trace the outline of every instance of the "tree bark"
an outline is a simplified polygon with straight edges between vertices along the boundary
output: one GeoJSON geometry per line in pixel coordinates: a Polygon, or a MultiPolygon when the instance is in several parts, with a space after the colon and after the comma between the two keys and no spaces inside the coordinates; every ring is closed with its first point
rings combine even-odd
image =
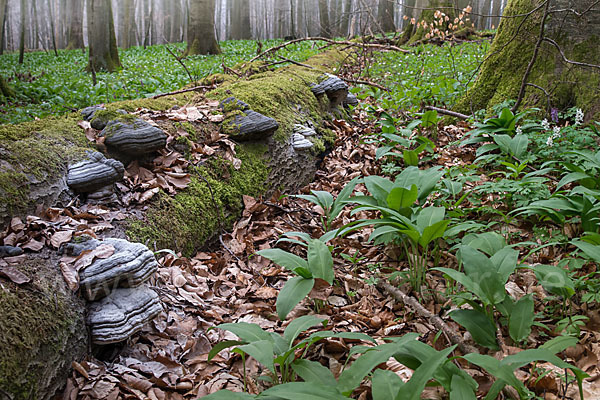
{"type": "Polygon", "coordinates": [[[70,18],[70,25],[69,29],[68,38],[67,50],[78,49],[84,49],[83,30],[83,0],[69,0],[70,18]]]}
{"type": "Polygon", "coordinates": [[[6,0],[0,0],[0,55],[2,55],[4,51],[4,49],[5,35],[4,35],[6,24],[6,20],[8,1],[6,0]]]}
{"type": "Polygon", "coordinates": [[[88,0],[88,10],[89,56],[88,71],[105,71],[112,72],[121,68],[116,40],[112,10],[112,8],[110,0],[88,0]]]}
{"type": "Polygon", "coordinates": [[[180,0],[172,0],[172,17],[171,30],[168,36],[171,42],[180,42],[182,39],[182,13],[181,4],[180,0]]]}
{"type": "Polygon", "coordinates": [[[320,36],[327,38],[331,38],[331,28],[329,19],[328,2],[327,0],[319,0],[319,12],[320,32],[320,36]]]}
{"type": "MultiPolygon", "coordinates": [[[[536,59],[532,59],[540,34],[541,24],[545,11],[543,6],[527,17],[519,17],[502,19],[496,36],[474,85],[459,103],[456,108],[465,112],[487,109],[490,114],[493,106],[510,99],[516,100],[524,81],[526,85],[521,108],[537,106],[544,109],[548,106],[562,110],[574,107],[582,108],[586,115],[586,120],[600,117],[600,67],[593,67],[600,65],[600,23],[600,12],[596,6],[580,17],[569,11],[553,12],[553,10],[573,9],[581,13],[586,11],[596,0],[580,0],[575,3],[569,0],[551,0],[549,13],[536,59]],[[523,78],[529,68],[529,73],[525,80],[523,78]],[[549,97],[540,88],[545,89],[549,97]]],[[[537,0],[509,0],[504,12],[505,16],[527,14],[540,5],[537,0]]]]}
{"type": "Polygon", "coordinates": [[[23,65],[24,59],[25,37],[25,17],[27,8],[26,4],[26,0],[20,0],[20,21],[21,25],[20,27],[19,50],[19,58],[18,63],[23,65]]]}
{"type": "Polygon", "coordinates": [[[221,50],[216,39],[214,22],[215,8],[215,0],[190,0],[190,7],[189,16],[190,20],[188,28],[188,44],[185,55],[212,54],[220,54],[221,50]]]}
{"type": "Polygon", "coordinates": [[[388,32],[395,31],[396,27],[394,21],[394,0],[379,0],[378,11],[378,16],[379,22],[383,31],[388,32]]]}
{"type": "Polygon", "coordinates": [[[123,0],[120,2],[121,6],[119,17],[120,24],[119,35],[119,43],[120,47],[126,49],[136,44],[136,40],[135,33],[136,30],[135,25],[135,15],[134,0],[123,0]]]}
{"type": "Polygon", "coordinates": [[[343,3],[343,8],[341,22],[341,30],[340,34],[343,36],[347,36],[348,34],[349,25],[351,8],[351,0],[343,0],[344,4],[343,3]]]}

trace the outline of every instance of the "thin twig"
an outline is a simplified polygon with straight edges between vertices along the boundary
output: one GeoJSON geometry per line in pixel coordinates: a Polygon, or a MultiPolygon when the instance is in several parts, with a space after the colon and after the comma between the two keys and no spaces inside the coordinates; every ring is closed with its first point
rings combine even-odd
{"type": "Polygon", "coordinates": [[[314,69],[314,67],[309,65],[298,62],[287,58],[282,56],[277,56],[281,59],[286,62],[287,62],[300,66],[311,69],[314,69]]]}
{"type": "Polygon", "coordinates": [[[215,89],[216,86],[212,85],[210,86],[197,86],[190,88],[175,91],[161,94],[153,96],[152,99],[155,99],[167,96],[180,94],[183,93],[200,90],[210,90],[215,89]]]}
{"type": "Polygon", "coordinates": [[[174,54],[174,53],[166,44],[165,46],[166,50],[180,63],[186,72],[190,80],[190,83],[196,84],[197,83],[195,79],[192,76],[186,65],[185,65],[181,59],[181,58],[174,54]]]}
{"type": "Polygon", "coordinates": [[[430,110],[436,111],[440,114],[442,114],[465,120],[471,118],[471,116],[457,112],[437,107],[431,106],[426,106],[423,108],[430,110]]]}
{"type": "Polygon", "coordinates": [[[451,328],[438,316],[430,312],[413,297],[407,295],[387,282],[380,280],[377,286],[386,292],[396,300],[407,306],[412,308],[417,314],[426,319],[439,330],[443,331],[447,336],[452,344],[456,344],[464,354],[473,353],[479,353],[478,349],[469,344],[465,343],[460,334],[451,328]]]}

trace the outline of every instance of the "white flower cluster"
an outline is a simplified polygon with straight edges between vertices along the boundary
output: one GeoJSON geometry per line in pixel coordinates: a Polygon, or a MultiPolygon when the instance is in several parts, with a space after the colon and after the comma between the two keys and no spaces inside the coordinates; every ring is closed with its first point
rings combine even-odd
{"type": "Polygon", "coordinates": [[[542,126],[544,130],[550,130],[550,124],[547,119],[544,119],[541,123],[542,126]]]}
{"type": "Polygon", "coordinates": [[[546,144],[547,146],[552,147],[554,143],[553,138],[553,136],[549,136],[547,139],[546,144]]]}
{"type": "Polygon", "coordinates": [[[581,125],[583,123],[584,117],[585,117],[583,112],[582,109],[578,108],[576,111],[575,120],[575,126],[581,125]]]}
{"type": "Polygon", "coordinates": [[[521,126],[517,126],[516,129],[516,135],[521,135],[523,132],[521,126]]]}

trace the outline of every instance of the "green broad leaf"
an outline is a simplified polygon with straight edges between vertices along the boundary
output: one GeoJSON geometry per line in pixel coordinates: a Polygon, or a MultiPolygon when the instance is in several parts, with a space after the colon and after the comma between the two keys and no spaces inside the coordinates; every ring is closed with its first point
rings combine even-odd
{"type": "Polygon", "coordinates": [[[432,270],[437,270],[447,275],[455,281],[460,283],[466,290],[474,294],[479,298],[483,296],[483,294],[480,290],[480,286],[474,283],[468,276],[463,273],[453,269],[441,267],[436,267],[432,270]]]}
{"type": "Polygon", "coordinates": [[[573,172],[566,174],[558,183],[556,189],[557,190],[570,183],[590,178],[590,177],[587,173],[581,172],[573,172]]]}
{"type": "Polygon", "coordinates": [[[270,249],[265,249],[261,250],[255,253],[270,260],[283,267],[293,270],[297,268],[303,268],[308,269],[308,262],[300,257],[294,254],[285,251],[281,249],[274,248],[270,249]]]}
{"type": "Polygon", "coordinates": [[[413,150],[404,150],[403,153],[403,159],[406,166],[417,166],[419,162],[419,157],[417,152],[413,150]]]}
{"type": "Polygon", "coordinates": [[[330,387],[334,387],[338,384],[333,374],[330,369],[317,362],[303,359],[297,359],[291,364],[293,371],[306,382],[311,383],[317,383],[330,387]]]}
{"type": "Polygon", "coordinates": [[[459,248],[459,257],[463,263],[465,273],[471,280],[474,284],[479,286],[478,292],[483,296],[479,299],[487,305],[492,304],[497,304],[503,301],[506,295],[504,284],[502,277],[497,271],[491,260],[482,253],[469,246],[460,245],[459,248]]]}
{"type": "Polygon", "coordinates": [[[577,247],[582,251],[590,258],[595,262],[600,263],[600,246],[593,245],[593,244],[578,240],[573,240],[571,243],[577,247]]]}
{"type": "Polygon", "coordinates": [[[417,199],[418,195],[418,191],[417,186],[413,184],[410,189],[399,187],[392,189],[386,199],[388,207],[394,210],[399,211],[404,208],[410,207],[414,204],[417,199]]]}
{"type": "Polygon", "coordinates": [[[444,234],[450,222],[449,220],[443,220],[445,221],[440,221],[432,225],[425,228],[419,240],[419,244],[424,248],[428,246],[431,242],[439,238],[443,237],[444,234]]]}
{"type": "Polygon", "coordinates": [[[575,290],[574,283],[563,268],[551,265],[540,265],[533,267],[537,279],[545,290],[553,294],[561,296],[566,299],[569,298],[575,294],[575,290]]]}
{"type": "Polygon", "coordinates": [[[313,276],[310,270],[306,268],[302,267],[298,267],[298,268],[293,269],[294,274],[295,273],[299,276],[303,278],[308,279],[313,278],[313,276]]]}
{"type": "Polygon", "coordinates": [[[423,128],[428,128],[437,125],[438,118],[438,114],[437,111],[433,110],[429,110],[424,113],[423,114],[421,118],[423,128]]]}
{"type": "Polygon", "coordinates": [[[317,239],[313,239],[309,244],[307,257],[308,259],[308,267],[311,272],[313,277],[322,279],[326,281],[331,285],[334,279],[333,260],[329,247],[321,241],[317,239]]]}
{"type": "Polygon", "coordinates": [[[448,360],[448,356],[457,346],[455,345],[435,353],[419,366],[414,372],[411,378],[402,388],[402,389],[395,398],[397,400],[419,400],[427,382],[431,380],[438,369],[448,360]]]}
{"type": "Polygon", "coordinates": [[[395,399],[401,389],[405,383],[397,374],[389,370],[376,369],[373,374],[372,379],[372,396],[373,400],[386,400],[395,399]]]}
{"type": "Polygon", "coordinates": [[[275,368],[273,360],[274,356],[274,352],[273,343],[271,340],[260,340],[262,341],[257,341],[241,346],[240,346],[233,350],[236,352],[243,352],[249,355],[255,359],[264,366],[270,371],[275,374],[275,368]]]}
{"type": "Polygon", "coordinates": [[[318,204],[322,207],[325,212],[327,212],[331,209],[332,205],[333,207],[334,199],[330,192],[325,191],[311,191],[311,192],[318,200],[318,204]]]}
{"type": "Polygon", "coordinates": [[[378,160],[385,156],[392,154],[394,154],[390,151],[395,147],[393,146],[381,146],[383,147],[378,147],[376,150],[375,157],[376,155],[376,160],[378,160]]]}
{"type": "Polygon", "coordinates": [[[241,400],[256,399],[256,396],[251,395],[247,393],[241,392],[234,392],[224,389],[217,392],[201,397],[202,399],[211,400],[241,400]]]}
{"type": "Polygon", "coordinates": [[[385,225],[375,228],[369,237],[368,241],[377,244],[381,243],[381,241],[386,242],[393,239],[397,237],[400,232],[401,232],[398,227],[385,225]]]}
{"type": "Polygon", "coordinates": [[[289,279],[281,290],[276,301],[276,308],[279,318],[283,321],[295,306],[310,293],[314,285],[314,278],[307,279],[297,276],[299,277],[293,277],[289,279]]]}
{"type": "Polygon", "coordinates": [[[511,275],[517,267],[519,252],[509,247],[504,247],[491,256],[490,260],[495,267],[499,274],[502,278],[502,282],[506,283],[511,275]]]}
{"type": "Polygon", "coordinates": [[[476,400],[477,398],[471,385],[469,381],[464,377],[460,375],[454,375],[452,378],[450,396],[450,400],[476,400]]]}
{"type": "Polygon", "coordinates": [[[543,348],[549,351],[553,354],[555,354],[563,351],[570,347],[576,346],[579,341],[578,338],[571,336],[558,336],[542,344],[539,348],[543,348]]]}
{"type": "Polygon", "coordinates": [[[350,395],[354,389],[359,386],[362,380],[378,365],[386,361],[398,351],[407,343],[415,339],[415,335],[406,335],[390,343],[383,344],[371,348],[359,357],[347,368],[340,375],[338,381],[338,390],[343,394],[350,395]]]}
{"type": "Polygon", "coordinates": [[[328,386],[313,382],[292,382],[275,386],[266,390],[259,395],[259,398],[266,398],[292,400],[349,400],[337,391],[335,387],[328,386]]]}
{"type": "Polygon", "coordinates": [[[452,319],[469,331],[475,342],[482,346],[495,350],[499,349],[496,339],[496,327],[485,314],[476,310],[468,309],[463,310],[457,310],[450,313],[452,319]]]}
{"type": "Polygon", "coordinates": [[[372,175],[364,178],[364,183],[368,190],[371,194],[377,201],[378,205],[387,205],[386,199],[390,192],[394,188],[394,184],[389,180],[385,178],[381,177],[377,175],[372,175]]]}
{"type": "MultiPolygon", "coordinates": [[[[527,390],[525,386],[514,374],[514,369],[509,365],[503,364],[498,360],[490,356],[475,353],[471,353],[461,357],[467,360],[467,361],[484,369],[494,377],[515,388],[521,396],[526,397],[527,390]]],[[[502,383],[500,389],[503,387],[502,383]]]]}
{"type": "Polygon", "coordinates": [[[534,310],[534,303],[532,294],[528,294],[520,299],[513,305],[509,318],[509,333],[511,338],[517,343],[526,339],[529,335],[531,331],[531,327],[533,324],[535,315],[534,310]]]}
{"type": "Polygon", "coordinates": [[[293,343],[293,342],[299,335],[301,333],[309,328],[323,323],[326,319],[317,317],[313,315],[306,315],[293,319],[286,328],[283,334],[283,337],[290,347],[293,343]]]}
{"type": "Polygon", "coordinates": [[[216,344],[211,350],[208,355],[208,361],[209,361],[221,351],[227,348],[246,343],[246,342],[242,341],[232,340],[225,340],[227,341],[222,341],[216,344]]]}
{"type": "Polygon", "coordinates": [[[443,220],[444,220],[446,209],[443,207],[427,207],[420,210],[416,218],[416,226],[421,233],[425,228],[433,225],[443,220]]]}
{"type": "Polygon", "coordinates": [[[249,343],[255,341],[268,340],[271,338],[270,334],[262,329],[259,325],[251,323],[243,322],[239,322],[235,323],[227,323],[218,325],[214,327],[231,332],[238,336],[242,340],[249,343]]]}
{"type": "Polygon", "coordinates": [[[451,196],[454,197],[458,196],[461,192],[463,188],[463,184],[459,182],[453,181],[449,179],[443,179],[442,182],[451,196]]]}
{"type": "Polygon", "coordinates": [[[476,151],[476,156],[479,157],[482,155],[487,153],[498,149],[500,147],[496,144],[492,143],[488,143],[479,147],[476,151]]]}
{"type": "MultiPolygon", "coordinates": [[[[337,197],[332,208],[330,218],[336,218],[345,206],[347,204],[346,202],[352,194],[357,184],[361,181],[361,177],[356,177],[349,182],[348,182],[340,192],[337,197]]],[[[322,240],[325,242],[327,240],[322,240]]]]}
{"type": "Polygon", "coordinates": [[[527,135],[515,135],[510,142],[509,148],[510,154],[517,158],[521,158],[526,155],[529,142],[529,139],[527,135]]]}

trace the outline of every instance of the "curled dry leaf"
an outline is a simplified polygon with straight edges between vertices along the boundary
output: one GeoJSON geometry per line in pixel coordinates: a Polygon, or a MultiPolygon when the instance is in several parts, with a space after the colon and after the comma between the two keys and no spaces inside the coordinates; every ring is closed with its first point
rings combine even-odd
{"type": "Polygon", "coordinates": [[[23,249],[27,249],[35,252],[39,252],[44,247],[43,243],[34,239],[30,239],[29,241],[21,246],[23,249]]]}
{"type": "Polygon", "coordinates": [[[65,231],[59,231],[53,234],[50,240],[51,245],[55,248],[60,248],[61,245],[70,241],[73,235],[74,230],[67,230],[65,231]]]}
{"type": "Polygon", "coordinates": [[[75,291],[79,288],[79,275],[74,267],[64,262],[60,262],[60,267],[63,277],[66,283],[70,290],[75,291]]]}
{"type": "Polygon", "coordinates": [[[0,270],[0,276],[7,278],[18,285],[27,283],[31,281],[29,277],[17,269],[13,267],[2,267],[0,270]]]}

